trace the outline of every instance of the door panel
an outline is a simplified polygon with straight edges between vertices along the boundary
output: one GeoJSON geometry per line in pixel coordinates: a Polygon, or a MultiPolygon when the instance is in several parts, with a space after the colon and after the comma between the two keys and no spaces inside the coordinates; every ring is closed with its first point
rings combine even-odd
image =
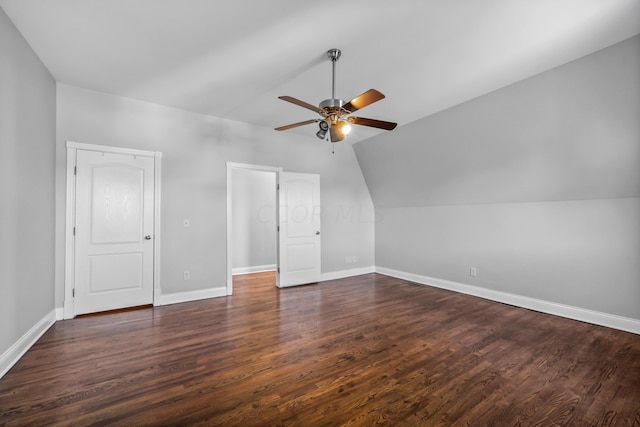
{"type": "Polygon", "coordinates": [[[315,252],[315,244],[309,244],[301,245],[290,245],[286,247],[288,258],[288,271],[292,272],[312,269],[316,266],[314,254],[315,252]]]}
{"type": "Polygon", "coordinates": [[[143,222],[144,170],[128,166],[112,165],[101,165],[93,167],[93,174],[91,182],[93,194],[91,198],[91,243],[98,244],[130,243],[139,241],[140,231],[143,227],[143,222]]]}
{"type": "Polygon", "coordinates": [[[153,303],[153,277],[154,159],[150,157],[77,150],[75,265],[75,314],[81,314],[153,303]]]}
{"type": "Polygon", "coordinates": [[[142,268],[144,261],[142,253],[131,253],[129,254],[117,254],[95,255],[89,256],[90,269],[89,286],[89,291],[91,294],[108,291],[115,291],[125,289],[135,289],[143,287],[143,275],[142,268]]]}
{"type": "Polygon", "coordinates": [[[321,273],[320,198],[320,175],[279,172],[278,177],[278,212],[279,222],[278,245],[278,267],[277,283],[279,287],[284,287],[319,282],[321,273]]]}

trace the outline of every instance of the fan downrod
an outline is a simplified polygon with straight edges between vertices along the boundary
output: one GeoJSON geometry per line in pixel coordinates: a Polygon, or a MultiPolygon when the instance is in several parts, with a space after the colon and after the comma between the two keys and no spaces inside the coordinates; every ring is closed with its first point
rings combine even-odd
{"type": "Polygon", "coordinates": [[[335,114],[339,113],[341,107],[347,103],[343,100],[335,98],[335,69],[336,63],[340,57],[341,53],[340,49],[334,48],[327,51],[327,55],[332,63],[332,95],[331,99],[327,99],[323,101],[319,104],[319,108],[335,114]]]}

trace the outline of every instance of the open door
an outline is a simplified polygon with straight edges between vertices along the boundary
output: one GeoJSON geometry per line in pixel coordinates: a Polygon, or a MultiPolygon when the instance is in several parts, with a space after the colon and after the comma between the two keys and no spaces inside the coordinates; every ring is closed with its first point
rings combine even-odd
{"type": "Polygon", "coordinates": [[[281,172],[278,175],[278,262],[277,287],[285,287],[313,283],[320,281],[321,272],[320,197],[320,176],[316,174],[308,174],[281,172]]]}

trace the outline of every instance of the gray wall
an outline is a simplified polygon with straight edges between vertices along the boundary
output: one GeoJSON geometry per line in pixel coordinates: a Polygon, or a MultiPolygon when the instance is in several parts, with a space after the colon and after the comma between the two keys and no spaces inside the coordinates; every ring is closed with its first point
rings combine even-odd
{"type": "Polygon", "coordinates": [[[613,314],[640,319],[640,35],[606,49],[356,145],[355,150],[376,207],[376,265],[401,271],[443,279],[613,314]],[[477,278],[469,276],[471,266],[478,268],[477,278]]]}
{"type": "Polygon", "coordinates": [[[53,275],[54,271],[54,188],[53,184],[55,160],[55,81],[2,10],[0,9],[0,253],[0,355],[54,309],[53,275]]]}
{"type": "Polygon", "coordinates": [[[57,84],[57,145],[56,198],[58,202],[56,225],[57,240],[56,253],[60,255],[56,262],[56,305],[62,306],[64,282],[64,229],[65,141],[124,147],[162,152],[162,248],[161,267],[163,294],[226,286],[226,161],[277,167],[293,172],[316,173],[321,175],[322,228],[322,273],[374,266],[374,211],[371,199],[351,146],[342,143],[333,155],[330,146],[314,137],[302,138],[298,135],[188,112],[159,105],[57,84]],[[357,256],[357,263],[345,264],[345,256],[357,256]],[[190,270],[191,280],[183,281],[183,270],[190,270]],[[183,228],[183,218],[190,218],[190,228],[183,228]]]}
{"type": "Polygon", "coordinates": [[[273,266],[277,263],[276,220],[276,172],[269,172],[244,169],[233,169],[232,174],[232,244],[233,256],[232,261],[233,269],[267,266],[273,266]]]}

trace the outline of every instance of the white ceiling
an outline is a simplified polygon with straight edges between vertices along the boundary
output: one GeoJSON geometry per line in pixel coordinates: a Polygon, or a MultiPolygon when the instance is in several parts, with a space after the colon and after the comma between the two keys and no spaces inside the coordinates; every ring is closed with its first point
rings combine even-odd
{"type": "MultiPolygon", "coordinates": [[[[640,0],[327,0],[323,1],[281,0],[0,0],[1,6],[58,82],[264,126],[271,128],[316,117],[312,112],[277,99],[278,95],[289,95],[315,105],[331,96],[331,64],[326,55],[328,48],[341,48],[343,57],[337,63],[336,97],[348,100],[373,87],[388,97],[358,112],[359,116],[395,121],[402,125],[580,57],[640,33],[640,0]]],[[[381,132],[359,126],[348,138],[356,142],[381,132]]],[[[314,125],[288,130],[316,138],[314,125]]]]}

